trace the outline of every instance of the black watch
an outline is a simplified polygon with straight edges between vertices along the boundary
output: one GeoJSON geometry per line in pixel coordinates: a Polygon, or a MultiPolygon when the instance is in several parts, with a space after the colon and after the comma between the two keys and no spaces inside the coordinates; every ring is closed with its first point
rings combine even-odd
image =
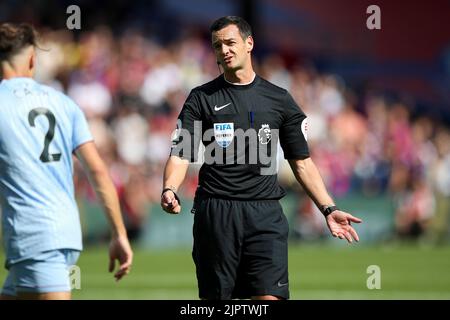
{"type": "Polygon", "coordinates": [[[322,208],[322,212],[325,217],[326,217],[333,212],[337,210],[339,210],[339,208],[337,206],[333,205],[331,206],[323,206],[322,208]]]}

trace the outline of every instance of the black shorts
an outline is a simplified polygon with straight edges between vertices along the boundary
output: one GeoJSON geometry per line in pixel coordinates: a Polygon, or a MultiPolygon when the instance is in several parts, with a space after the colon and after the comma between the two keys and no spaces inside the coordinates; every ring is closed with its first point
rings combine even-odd
{"type": "Polygon", "coordinates": [[[244,299],[259,295],[274,295],[285,299],[289,299],[288,270],[288,250],[287,246],[288,230],[288,223],[278,200],[243,201],[212,198],[196,199],[194,206],[194,219],[193,234],[194,238],[193,257],[196,267],[199,291],[199,298],[204,299],[244,299]]]}

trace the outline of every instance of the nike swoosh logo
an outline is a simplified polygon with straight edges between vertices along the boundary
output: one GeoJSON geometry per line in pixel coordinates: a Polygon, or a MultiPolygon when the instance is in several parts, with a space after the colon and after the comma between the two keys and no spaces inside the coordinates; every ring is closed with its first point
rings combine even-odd
{"type": "Polygon", "coordinates": [[[283,287],[289,284],[287,283],[289,282],[283,283],[281,283],[280,280],[277,284],[278,287],[283,287]]]}
{"type": "Polygon", "coordinates": [[[214,110],[217,111],[219,111],[224,108],[230,105],[231,103],[230,101],[230,103],[223,105],[219,107],[218,108],[216,104],[214,107],[214,110]]]}

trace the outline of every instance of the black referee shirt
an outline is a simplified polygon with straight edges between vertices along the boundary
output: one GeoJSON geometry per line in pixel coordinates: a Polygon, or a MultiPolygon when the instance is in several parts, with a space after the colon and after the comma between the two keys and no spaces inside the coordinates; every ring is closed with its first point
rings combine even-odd
{"type": "Polygon", "coordinates": [[[279,141],[286,159],[302,159],[310,156],[306,140],[306,116],[286,90],[276,86],[258,76],[248,85],[235,85],[227,82],[222,75],[213,80],[192,90],[185,103],[179,116],[175,135],[172,140],[173,144],[171,154],[193,162],[197,160],[199,141],[202,141],[206,149],[204,153],[204,162],[200,170],[198,194],[208,196],[230,199],[252,200],[269,199],[279,199],[286,194],[278,184],[276,170],[276,152],[279,141]],[[245,133],[243,140],[238,140],[237,135],[245,133]],[[267,155],[264,159],[259,155],[267,155]],[[269,163],[266,159],[273,159],[269,163]]]}

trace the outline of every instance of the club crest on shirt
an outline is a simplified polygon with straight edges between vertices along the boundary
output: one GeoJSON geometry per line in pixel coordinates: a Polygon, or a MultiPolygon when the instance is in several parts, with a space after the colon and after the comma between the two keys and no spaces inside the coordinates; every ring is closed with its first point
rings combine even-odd
{"type": "Polygon", "coordinates": [[[225,148],[229,146],[233,140],[234,136],[234,123],[214,123],[214,133],[215,141],[223,148],[225,148]]]}
{"type": "Polygon", "coordinates": [[[259,142],[262,144],[268,144],[272,137],[272,134],[270,129],[269,124],[262,124],[261,128],[259,129],[258,134],[259,142]]]}

